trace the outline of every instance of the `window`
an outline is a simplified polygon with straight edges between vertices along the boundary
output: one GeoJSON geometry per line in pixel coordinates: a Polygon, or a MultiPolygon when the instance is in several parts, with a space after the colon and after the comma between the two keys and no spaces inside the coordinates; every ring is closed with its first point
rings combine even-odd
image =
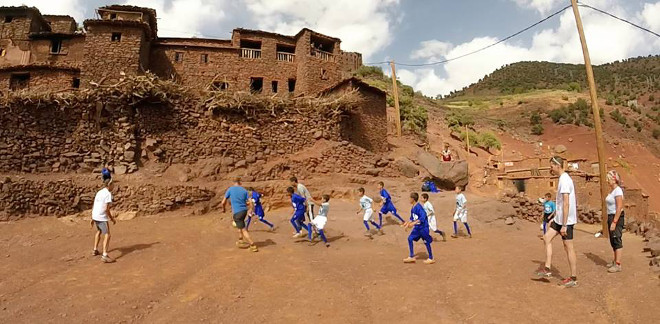
{"type": "Polygon", "coordinates": [[[550,183],[549,183],[551,188],[554,188],[555,184],[554,186],[554,181],[550,181],[550,183]]]}
{"type": "Polygon", "coordinates": [[[110,15],[110,19],[113,20],[117,19],[117,14],[115,13],[111,13],[110,15]]]}
{"type": "Polygon", "coordinates": [[[9,23],[12,22],[12,21],[14,17],[12,16],[5,16],[4,21],[5,23],[9,23]]]}
{"type": "Polygon", "coordinates": [[[121,33],[117,32],[113,32],[111,37],[111,41],[116,42],[120,42],[121,40],[121,33]]]}
{"type": "Polygon", "coordinates": [[[179,63],[183,61],[183,52],[175,52],[175,56],[174,60],[179,63]]]}
{"type": "Polygon", "coordinates": [[[218,91],[223,91],[228,90],[229,84],[226,82],[213,82],[212,87],[213,90],[218,91]]]}
{"type": "Polygon", "coordinates": [[[288,82],[288,88],[289,92],[293,92],[295,91],[296,81],[295,79],[289,79],[288,82]]]}
{"type": "Polygon", "coordinates": [[[263,89],[263,78],[252,77],[251,79],[250,77],[250,88],[251,92],[257,93],[261,93],[263,89]]]}
{"type": "Polygon", "coordinates": [[[72,87],[78,89],[76,88],[80,88],[80,78],[73,78],[72,83],[72,87]]]}
{"type": "Polygon", "coordinates": [[[201,54],[200,58],[200,62],[203,63],[208,63],[208,54],[201,54]]]}
{"type": "Polygon", "coordinates": [[[273,93],[277,93],[278,91],[278,81],[272,81],[271,83],[272,91],[273,93]]]}
{"type": "Polygon", "coordinates": [[[240,57],[251,59],[261,59],[261,41],[244,40],[240,40],[240,44],[241,50],[239,53],[240,57]]]}
{"type": "Polygon", "coordinates": [[[51,40],[50,53],[51,54],[58,54],[61,52],[62,46],[62,41],[60,40],[51,40]]]}
{"type": "Polygon", "coordinates": [[[18,90],[25,89],[29,87],[30,74],[28,73],[14,73],[16,74],[11,74],[10,79],[10,90],[18,90]]]}

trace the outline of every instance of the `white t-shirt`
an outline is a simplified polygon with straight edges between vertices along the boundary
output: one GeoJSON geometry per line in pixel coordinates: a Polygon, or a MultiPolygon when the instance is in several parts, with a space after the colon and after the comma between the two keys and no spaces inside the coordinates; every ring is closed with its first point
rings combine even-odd
{"type": "Polygon", "coordinates": [[[431,218],[429,217],[435,216],[434,208],[430,201],[426,201],[423,206],[424,209],[427,214],[427,217],[431,218]]]}
{"type": "Polygon", "coordinates": [[[360,205],[363,210],[372,209],[372,205],[373,201],[371,198],[365,195],[363,195],[360,199],[360,205]]]}
{"type": "Polygon", "coordinates": [[[467,208],[466,206],[467,200],[464,194],[460,193],[461,194],[456,195],[456,211],[455,215],[466,215],[467,213],[467,208]]]}
{"type": "Polygon", "coordinates": [[[613,189],[611,193],[606,197],[607,213],[609,215],[616,214],[616,197],[621,196],[623,200],[623,190],[618,186],[614,189],[613,189]]]}
{"type": "Polygon", "coordinates": [[[311,201],[311,195],[308,189],[303,184],[299,183],[298,183],[297,187],[297,191],[299,195],[306,199],[307,204],[309,205],[313,204],[311,201]]]}
{"type": "Polygon", "coordinates": [[[559,178],[558,188],[556,198],[556,215],[553,221],[559,225],[573,225],[577,223],[577,210],[576,195],[573,181],[572,180],[568,173],[564,172],[559,178]],[[563,194],[569,194],[569,212],[566,219],[564,216],[563,213],[563,205],[564,199],[563,194]]]}
{"type": "Polygon", "coordinates": [[[110,221],[106,213],[107,205],[112,202],[112,195],[107,188],[102,188],[104,189],[99,190],[96,195],[94,201],[92,212],[92,219],[98,221],[110,221]]]}

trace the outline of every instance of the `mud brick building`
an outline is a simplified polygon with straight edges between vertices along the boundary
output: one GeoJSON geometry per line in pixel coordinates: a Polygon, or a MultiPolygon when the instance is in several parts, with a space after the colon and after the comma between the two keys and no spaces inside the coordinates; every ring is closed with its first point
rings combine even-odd
{"type": "Polygon", "coordinates": [[[339,39],[305,29],[292,36],[256,30],[234,29],[231,38],[226,40],[195,38],[162,38],[157,36],[157,23],[155,9],[120,5],[112,5],[97,9],[97,18],[83,21],[83,29],[79,30],[74,19],[68,16],[42,15],[37,8],[23,7],[0,7],[0,93],[27,88],[31,90],[62,90],[90,86],[90,82],[109,84],[118,80],[122,74],[137,74],[150,71],[162,78],[171,78],[191,87],[207,89],[249,91],[271,95],[314,95],[344,80],[362,65],[361,54],[341,51],[339,39]]]}

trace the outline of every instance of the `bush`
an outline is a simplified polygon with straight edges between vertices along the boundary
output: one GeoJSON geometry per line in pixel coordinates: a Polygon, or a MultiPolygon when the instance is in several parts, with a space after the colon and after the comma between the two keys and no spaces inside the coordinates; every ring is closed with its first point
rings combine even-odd
{"type": "Polygon", "coordinates": [[[652,135],[655,139],[656,139],[660,138],[660,129],[658,128],[657,128],[653,130],[652,135]]]}
{"type": "Polygon", "coordinates": [[[426,108],[418,106],[406,105],[408,106],[401,106],[400,109],[401,114],[402,128],[416,133],[422,133],[426,130],[427,126],[428,116],[426,108]]]}
{"type": "Polygon", "coordinates": [[[455,109],[450,112],[445,118],[449,127],[464,126],[469,125],[474,125],[474,120],[472,116],[461,110],[455,109]]]}
{"type": "Polygon", "coordinates": [[[620,112],[618,108],[611,112],[610,113],[610,117],[614,120],[623,125],[625,125],[627,124],[627,120],[620,112]]]}
{"type": "Polygon", "coordinates": [[[381,67],[375,66],[361,66],[355,73],[360,76],[365,78],[367,77],[384,78],[384,75],[382,70],[381,67]]]}
{"type": "Polygon", "coordinates": [[[534,125],[540,124],[542,119],[539,113],[540,112],[533,112],[531,116],[530,117],[530,122],[533,126],[534,125]]]}
{"type": "Polygon", "coordinates": [[[567,101],[569,100],[569,97],[564,95],[563,97],[562,95],[562,100],[567,101]]]}
{"type": "Polygon", "coordinates": [[[532,126],[531,133],[534,135],[541,135],[544,133],[544,129],[542,125],[540,124],[536,124],[532,126]]]}
{"type": "Polygon", "coordinates": [[[477,141],[478,142],[478,146],[485,149],[495,148],[497,149],[501,149],[501,143],[498,137],[494,134],[491,132],[487,131],[480,134],[479,135],[477,141]]]}
{"type": "Polygon", "coordinates": [[[655,100],[655,98],[653,94],[650,94],[648,98],[649,102],[654,102],[655,100]]]}
{"type": "Polygon", "coordinates": [[[607,104],[605,105],[613,105],[616,99],[613,95],[609,94],[607,98],[605,103],[607,104]]]}

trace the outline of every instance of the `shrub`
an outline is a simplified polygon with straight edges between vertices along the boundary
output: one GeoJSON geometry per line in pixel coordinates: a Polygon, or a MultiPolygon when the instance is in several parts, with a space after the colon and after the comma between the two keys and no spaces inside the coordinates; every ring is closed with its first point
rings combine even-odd
{"type": "Polygon", "coordinates": [[[383,78],[384,76],[383,72],[381,68],[382,67],[374,66],[361,66],[355,73],[360,76],[365,78],[368,77],[383,78]]]}
{"type": "Polygon", "coordinates": [[[406,106],[401,106],[400,109],[401,114],[402,128],[417,133],[422,133],[426,130],[427,126],[428,116],[426,108],[419,106],[408,105],[406,106]]]}
{"type": "Polygon", "coordinates": [[[542,119],[539,113],[540,112],[533,112],[531,116],[530,117],[530,122],[533,126],[534,125],[540,124],[542,119]]]}
{"type": "Polygon", "coordinates": [[[567,101],[569,100],[569,97],[564,95],[563,97],[562,95],[562,100],[567,101]]]}
{"type": "Polygon", "coordinates": [[[610,117],[614,120],[623,125],[626,125],[627,123],[625,116],[623,116],[620,112],[618,108],[611,112],[610,113],[610,117]]]}
{"type": "Polygon", "coordinates": [[[607,104],[605,105],[613,105],[616,99],[613,95],[609,94],[607,98],[605,103],[607,104]]]}
{"type": "Polygon", "coordinates": [[[470,125],[474,125],[474,120],[472,116],[461,110],[455,109],[450,112],[445,118],[447,122],[449,127],[463,126],[470,125]]]}
{"type": "Polygon", "coordinates": [[[648,98],[649,102],[654,102],[655,100],[655,98],[653,94],[650,94],[648,98]]]}
{"type": "Polygon", "coordinates": [[[653,130],[652,135],[655,139],[656,139],[660,138],[660,129],[658,128],[657,128],[653,130]]]}
{"type": "Polygon", "coordinates": [[[478,142],[478,146],[485,149],[495,148],[497,149],[501,149],[501,143],[498,137],[494,134],[491,132],[487,131],[478,135],[477,142],[478,142]]]}
{"type": "Polygon", "coordinates": [[[541,135],[544,133],[544,129],[542,125],[540,124],[536,124],[532,126],[531,133],[534,135],[541,135]]]}

